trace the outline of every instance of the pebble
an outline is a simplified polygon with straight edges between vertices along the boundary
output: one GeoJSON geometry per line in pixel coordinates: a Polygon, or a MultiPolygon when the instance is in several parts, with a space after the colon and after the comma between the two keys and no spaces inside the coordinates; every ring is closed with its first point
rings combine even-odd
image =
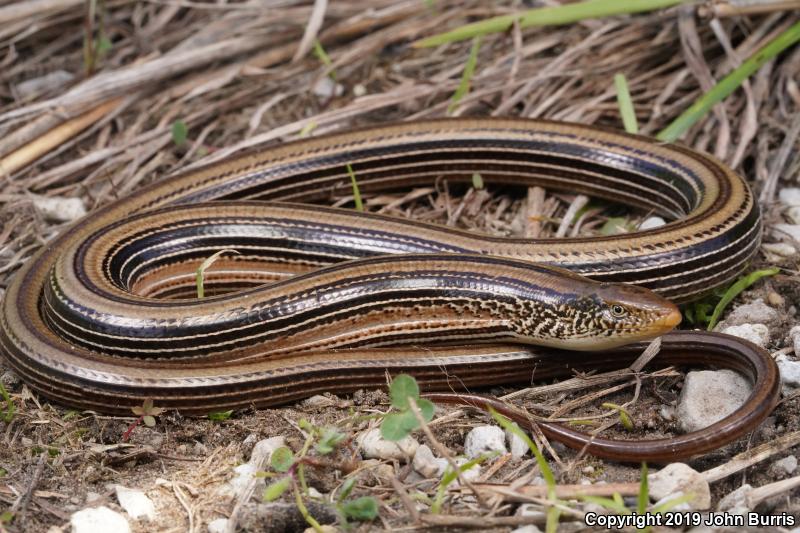
{"type": "Polygon", "coordinates": [[[746,324],[755,324],[776,325],[781,322],[781,316],[779,312],[765,303],[763,299],[759,298],[747,304],[740,305],[728,314],[725,319],[714,329],[718,331],[728,327],[746,324]]]}
{"type": "Polygon", "coordinates": [[[128,533],[132,530],[127,520],[123,515],[112,510],[104,506],[84,509],[71,515],[70,519],[71,529],[72,533],[94,533],[103,532],[128,533]]]}
{"type": "Polygon", "coordinates": [[[800,243],[800,224],[788,224],[781,223],[773,225],[773,235],[782,242],[790,242],[800,243]]]}
{"type": "Polygon", "coordinates": [[[395,474],[394,467],[390,464],[385,463],[376,459],[368,459],[361,462],[361,468],[371,470],[375,476],[381,479],[388,480],[392,478],[395,474]]]}
{"type": "Polygon", "coordinates": [[[787,207],[786,214],[787,218],[794,224],[800,224],[800,188],[789,187],[781,189],[779,196],[780,202],[787,207]]]}
{"type": "MultiPolygon", "coordinates": [[[[680,491],[668,495],[654,502],[653,506],[657,507],[667,503],[668,502],[684,497],[684,491],[680,491]]],[[[674,513],[689,512],[693,510],[692,502],[683,502],[676,505],[671,505],[668,511],[674,513]]]]}
{"type": "Polygon", "coordinates": [[[656,228],[665,225],[666,221],[662,218],[657,216],[653,216],[646,219],[640,224],[639,229],[644,230],[656,228]]]}
{"type": "Polygon", "coordinates": [[[770,341],[770,333],[768,328],[763,324],[745,324],[727,327],[721,331],[723,333],[742,338],[765,349],[770,341]]]}
{"type": "Polygon", "coordinates": [[[793,474],[796,470],[798,465],[798,460],[793,454],[776,461],[772,465],[772,469],[778,472],[784,473],[789,475],[793,474]]]}
{"type": "Polygon", "coordinates": [[[748,497],[754,488],[750,484],[745,484],[721,498],[717,506],[717,510],[721,512],[727,512],[735,514],[745,514],[750,510],[749,507],[748,497]]]}
{"type": "Polygon", "coordinates": [[[501,454],[507,453],[504,431],[500,427],[491,425],[474,427],[467,435],[464,444],[464,453],[468,458],[472,459],[488,453],[497,452],[501,454]]]}
{"type": "Polygon", "coordinates": [[[438,478],[442,476],[448,464],[447,460],[443,458],[436,458],[428,445],[420,445],[417,449],[415,453],[412,465],[414,470],[426,478],[438,478]]]}
{"type": "Polygon", "coordinates": [[[684,463],[671,463],[655,473],[648,475],[649,495],[651,500],[658,501],[670,495],[675,496],[679,493],[694,495],[688,503],[692,510],[705,510],[710,508],[711,499],[709,486],[703,475],[699,473],[684,463]]]}
{"type": "MultiPolygon", "coordinates": [[[[461,477],[467,481],[472,482],[477,481],[480,476],[481,472],[481,464],[475,464],[467,470],[461,472],[461,477]]],[[[455,461],[456,465],[460,467],[468,461],[466,458],[456,458],[455,461]]],[[[450,485],[454,488],[457,488],[460,484],[458,478],[450,485]]]]}
{"type": "Polygon", "coordinates": [[[228,518],[218,518],[208,523],[207,527],[208,533],[223,533],[227,530],[228,518]]]}
{"type": "Polygon", "coordinates": [[[796,248],[791,244],[784,242],[780,242],[778,243],[768,243],[762,244],[762,248],[767,255],[767,257],[770,261],[775,262],[781,261],[782,259],[794,256],[797,252],[796,248]]]}
{"type": "Polygon", "coordinates": [[[800,361],[789,360],[785,355],[780,355],[775,359],[778,367],[783,388],[783,395],[790,395],[796,388],[800,388],[800,361]]]}
{"type": "Polygon", "coordinates": [[[29,79],[16,84],[15,88],[19,99],[24,101],[32,98],[44,92],[57,90],[65,86],[74,80],[75,75],[67,71],[59,69],[35,78],[29,79]]]}
{"type": "Polygon", "coordinates": [[[789,330],[789,335],[792,340],[794,351],[796,357],[800,357],[800,326],[794,326],[789,330]]]}
{"type": "Polygon", "coordinates": [[[677,407],[677,414],[681,428],[686,432],[700,430],[722,419],[740,407],[750,395],[752,388],[751,384],[743,377],[734,371],[725,369],[716,371],[692,371],[687,374],[677,407]]]}
{"type": "Polygon", "coordinates": [[[312,92],[317,96],[324,98],[328,98],[334,96],[340,96],[343,94],[344,90],[343,86],[330,79],[330,77],[325,76],[318,81],[312,88],[312,92]]]}
{"type": "Polygon", "coordinates": [[[252,450],[250,460],[233,468],[234,473],[234,477],[228,481],[227,485],[222,486],[221,491],[223,494],[233,495],[237,497],[243,495],[247,491],[250,484],[255,479],[257,484],[261,485],[265,485],[264,478],[255,478],[256,473],[265,469],[273,452],[277,449],[285,445],[285,437],[281,436],[277,436],[261,440],[254,445],[252,450]]]}
{"type": "Polygon", "coordinates": [[[357,84],[355,85],[354,85],[352,90],[355,97],[361,97],[367,94],[367,90],[365,86],[361,84],[357,84]]]}
{"type": "Polygon", "coordinates": [[[393,459],[401,460],[414,456],[419,444],[413,437],[407,436],[398,442],[393,442],[383,439],[378,428],[373,428],[359,435],[358,440],[363,452],[364,457],[388,460],[393,459]]]}
{"type": "Polygon", "coordinates": [[[510,533],[542,533],[540,529],[537,526],[530,524],[515,529],[510,533]]]}
{"type": "Polygon", "coordinates": [[[510,431],[505,431],[506,440],[512,457],[516,459],[520,459],[530,452],[530,449],[526,441],[516,434],[510,431]]]}
{"type": "Polygon", "coordinates": [[[7,391],[16,391],[19,387],[21,385],[21,381],[17,374],[10,370],[3,373],[0,377],[0,383],[5,387],[7,391]]]}
{"type": "Polygon", "coordinates": [[[310,397],[303,402],[306,406],[313,407],[321,407],[333,405],[334,401],[330,398],[326,396],[322,395],[315,395],[310,397]]]}
{"type": "Polygon", "coordinates": [[[47,220],[54,222],[69,222],[75,220],[84,216],[87,212],[85,205],[82,199],[78,198],[52,197],[33,195],[32,200],[35,207],[47,220]]]}
{"type": "Polygon", "coordinates": [[[121,485],[115,485],[114,489],[120,505],[132,519],[144,519],[148,521],[154,520],[156,515],[155,507],[152,500],[141,491],[125,487],[121,485]]]}

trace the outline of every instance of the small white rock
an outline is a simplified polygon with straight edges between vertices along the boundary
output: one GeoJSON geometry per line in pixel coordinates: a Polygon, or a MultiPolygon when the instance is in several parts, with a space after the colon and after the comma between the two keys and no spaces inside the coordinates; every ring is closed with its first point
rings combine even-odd
{"type": "Polygon", "coordinates": [[[794,187],[783,187],[779,192],[779,201],[784,205],[788,207],[796,206],[800,206],[800,188],[794,187]]]}
{"type": "Polygon", "coordinates": [[[314,487],[308,487],[308,496],[312,498],[317,499],[319,500],[324,499],[324,495],[318,490],[314,487]]]}
{"type": "Polygon", "coordinates": [[[20,99],[27,100],[43,92],[56,90],[69,84],[74,78],[74,74],[64,70],[56,70],[39,77],[23,81],[17,84],[15,88],[20,99]]]}
{"type": "MultiPolygon", "coordinates": [[[[667,495],[656,501],[653,505],[656,507],[664,504],[671,501],[684,497],[684,492],[680,491],[679,492],[667,495]]],[[[669,512],[688,512],[694,510],[690,502],[683,502],[677,505],[671,506],[670,505],[669,512]]]]}
{"type": "Polygon", "coordinates": [[[789,360],[786,356],[781,355],[776,358],[776,362],[778,367],[783,388],[784,395],[787,395],[793,392],[793,390],[800,387],[800,361],[789,360]]]}
{"type": "Polygon", "coordinates": [[[486,453],[497,452],[503,454],[507,452],[503,430],[497,426],[486,425],[473,428],[468,434],[465,439],[464,446],[464,453],[468,458],[472,459],[486,453]]]}
{"type": "Polygon", "coordinates": [[[715,329],[718,331],[731,326],[736,326],[746,324],[778,324],[781,320],[781,316],[779,312],[764,302],[762,298],[758,298],[747,304],[740,305],[727,315],[723,322],[715,329]]]}
{"type": "Polygon", "coordinates": [[[721,512],[730,512],[734,509],[743,509],[747,511],[749,506],[748,497],[754,488],[750,484],[745,484],[723,497],[719,502],[716,509],[721,512]]]}
{"type": "Polygon", "coordinates": [[[728,327],[721,331],[723,333],[735,336],[749,341],[765,349],[770,339],[770,333],[768,328],[763,324],[742,324],[740,325],[728,327]]]}
{"type": "Polygon", "coordinates": [[[791,475],[796,471],[798,464],[797,458],[793,454],[786,457],[776,461],[771,465],[775,470],[791,475]]]}
{"type": "Polygon", "coordinates": [[[773,225],[773,235],[778,239],[785,242],[791,242],[800,243],[800,224],[787,224],[782,223],[773,225]]]}
{"type": "Polygon", "coordinates": [[[516,434],[510,431],[505,431],[506,440],[512,456],[513,458],[518,459],[523,457],[531,451],[528,445],[525,440],[524,440],[516,434]]]}
{"type": "Polygon", "coordinates": [[[32,200],[35,207],[47,220],[55,222],[69,222],[82,217],[87,213],[86,208],[83,201],[79,198],[50,197],[34,195],[32,200]]]}
{"type": "MultiPolygon", "coordinates": [[[[481,474],[481,468],[480,464],[476,464],[464,471],[460,472],[460,477],[464,479],[468,482],[472,482],[477,481],[481,474]]],[[[469,461],[468,459],[461,457],[454,459],[455,463],[459,468],[469,461]]],[[[448,486],[454,489],[458,488],[460,485],[460,481],[458,477],[448,486]]],[[[445,472],[451,471],[449,464],[445,467],[445,472]]]]}
{"type": "Polygon", "coordinates": [[[693,510],[705,510],[709,508],[711,503],[709,484],[702,475],[684,463],[671,463],[655,473],[648,475],[649,495],[652,501],[658,501],[668,496],[679,493],[692,494],[693,498],[688,502],[693,510]]]}
{"type": "Polygon", "coordinates": [[[788,243],[781,242],[779,243],[768,243],[762,244],[762,248],[771,259],[773,261],[778,261],[784,258],[788,258],[794,256],[797,252],[795,247],[788,243]]]}
{"type": "Polygon", "coordinates": [[[666,224],[666,221],[662,218],[657,216],[653,216],[644,220],[640,225],[639,230],[645,230],[660,227],[666,224]]]}
{"type": "Polygon", "coordinates": [[[120,505],[127,513],[131,518],[136,519],[142,518],[148,521],[154,520],[156,514],[154,505],[151,499],[142,492],[138,490],[125,487],[121,485],[114,485],[115,492],[120,505]]]}
{"type": "Polygon", "coordinates": [[[361,97],[367,94],[367,90],[365,86],[361,84],[357,84],[353,86],[353,95],[356,97],[361,97]]]}
{"type": "Polygon", "coordinates": [[[285,437],[281,436],[260,440],[252,447],[250,460],[233,468],[234,477],[229,480],[227,484],[220,486],[217,491],[220,496],[233,496],[238,497],[245,493],[253,480],[257,479],[256,485],[265,485],[265,481],[263,478],[255,478],[256,473],[264,470],[270,459],[273,452],[277,449],[285,445],[285,437]]]}
{"type": "Polygon", "coordinates": [[[792,340],[795,354],[796,357],[800,357],[800,326],[795,326],[790,329],[789,335],[792,340]]]}
{"type": "Polygon", "coordinates": [[[207,528],[209,533],[223,533],[227,530],[228,518],[218,518],[208,523],[207,528]]]}
{"type": "Polygon", "coordinates": [[[324,98],[328,98],[334,96],[342,96],[344,89],[342,85],[335,82],[327,76],[324,77],[319,79],[319,81],[313,86],[312,91],[315,95],[324,98]]]}
{"type": "Polygon", "coordinates": [[[412,465],[416,471],[426,478],[441,477],[448,464],[447,460],[443,458],[436,458],[433,454],[430,448],[426,445],[420,445],[417,449],[415,453],[412,465]]]}
{"type": "Polygon", "coordinates": [[[671,421],[675,419],[676,413],[676,407],[669,405],[662,405],[659,412],[662,418],[666,421],[671,421]]]}
{"type": "Polygon", "coordinates": [[[96,533],[103,532],[128,533],[132,530],[127,520],[123,515],[112,510],[104,506],[84,509],[71,515],[70,520],[71,528],[72,533],[96,533]]]}
{"type": "Polygon", "coordinates": [[[303,403],[307,406],[314,407],[318,407],[329,406],[333,404],[333,401],[329,398],[323,395],[315,395],[306,399],[303,403]]]}
{"type": "Polygon", "coordinates": [[[678,404],[677,414],[681,428],[686,432],[696,431],[704,428],[722,419],[736,410],[744,403],[751,393],[752,386],[746,379],[734,371],[725,369],[717,371],[692,371],[687,374],[678,404]]]}
{"type": "Polygon", "coordinates": [[[401,460],[414,455],[420,444],[414,439],[410,435],[397,442],[393,442],[383,439],[378,428],[373,428],[359,435],[358,441],[362,448],[364,457],[388,460],[393,459],[401,460]]]}
{"type": "Polygon", "coordinates": [[[543,521],[546,519],[546,513],[542,506],[537,504],[531,503],[522,503],[518,508],[516,512],[516,516],[529,517],[541,517],[543,521]]]}
{"type": "Polygon", "coordinates": [[[785,214],[792,224],[796,225],[800,224],[800,207],[791,207],[787,209],[785,214]]]}
{"type": "Polygon", "coordinates": [[[259,468],[263,469],[264,465],[268,464],[273,452],[278,449],[285,446],[285,437],[283,436],[270,437],[272,438],[263,439],[255,444],[251,452],[249,463],[259,468]]]}
{"type": "Polygon", "coordinates": [[[530,524],[515,529],[510,533],[542,533],[540,529],[534,525],[530,524]]]}

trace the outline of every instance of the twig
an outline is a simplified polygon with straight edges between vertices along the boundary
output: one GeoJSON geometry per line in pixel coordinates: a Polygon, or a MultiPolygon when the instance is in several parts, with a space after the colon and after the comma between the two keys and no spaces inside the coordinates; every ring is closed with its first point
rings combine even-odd
{"type": "Polygon", "coordinates": [[[795,431],[741,453],[735,456],[722,465],[710,469],[703,472],[703,476],[707,482],[712,483],[718,481],[738,472],[752,465],[762,461],[793,446],[800,444],[800,431],[795,431]]]}
{"type": "Polygon", "coordinates": [[[40,455],[38,463],[30,482],[24,493],[20,497],[14,504],[11,509],[11,513],[18,513],[18,524],[22,530],[24,527],[28,507],[32,497],[41,477],[46,462],[47,452],[43,451],[40,455]]]}

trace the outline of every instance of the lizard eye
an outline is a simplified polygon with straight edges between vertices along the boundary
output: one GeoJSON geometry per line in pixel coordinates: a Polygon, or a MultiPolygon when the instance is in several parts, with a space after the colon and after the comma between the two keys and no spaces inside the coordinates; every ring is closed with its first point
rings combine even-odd
{"type": "Polygon", "coordinates": [[[620,305],[612,305],[610,309],[612,316],[619,318],[624,317],[627,313],[624,307],[620,305]]]}

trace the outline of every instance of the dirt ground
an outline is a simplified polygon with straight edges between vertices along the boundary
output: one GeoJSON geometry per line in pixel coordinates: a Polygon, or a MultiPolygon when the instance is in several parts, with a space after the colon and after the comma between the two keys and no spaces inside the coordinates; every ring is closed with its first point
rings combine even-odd
{"type": "MultiPolygon", "coordinates": [[[[800,17],[790,10],[712,19],[693,6],[584,21],[552,28],[519,28],[483,37],[468,93],[451,107],[471,46],[470,40],[428,48],[413,48],[413,41],[470,22],[537,6],[539,2],[423,1],[356,0],[330,3],[286,0],[241,3],[177,1],[53,0],[40,3],[0,1],[0,210],[0,298],[20,265],[69,223],[64,212],[48,213],[44,199],[77,198],[88,211],[180,169],[262,143],[275,143],[361,125],[442,116],[526,116],[622,128],[613,77],[619,71],[627,77],[641,133],[653,136],[727,73],[800,17]],[[317,38],[325,53],[313,51],[317,38]]],[[[74,411],[31,393],[9,370],[1,378],[16,410],[1,426],[0,531],[70,531],[69,518],[77,510],[104,505],[119,512],[115,484],[142,490],[156,503],[156,521],[129,520],[134,531],[206,531],[210,521],[235,514],[239,527],[252,531],[305,529],[291,497],[283,496],[284,506],[258,510],[261,488],[247,506],[224,488],[259,440],[280,435],[296,453],[306,440],[299,421],[340,428],[348,439],[325,463],[307,467],[308,483],[324,495],[335,494],[349,477],[356,480],[353,497],[371,495],[379,502],[377,519],[352,525],[356,530],[465,529],[508,531],[535,520],[518,515],[519,501],[479,502],[465,491],[450,494],[438,522],[415,521],[395,484],[412,493],[425,514],[438,482],[418,476],[405,461],[360,462],[354,436],[378,423],[372,415],[389,410],[387,391],[360,391],[350,397],[330,397],[277,409],[238,411],[221,422],[164,412],[153,427],[137,426],[126,443],[122,437],[135,418],[74,411]],[[264,523],[258,512],[272,513],[264,523]]],[[[777,195],[784,187],[800,187],[800,47],[795,46],[768,63],[681,137],[685,144],[712,154],[745,176],[758,196],[764,215],[766,244],[780,240],[772,226],[787,221],[777,195]]],[[[440,181],[424,189],[365,198],[366,209],[501,235],[552,236],[576,196],[548,190],[531,225],[530,190],[454,190],[440,181]]],[[[780,272],[739,296],[732,307],[762,298],[780,314],[770,325],[770,352],[792,356],[790,328],[797,323],[799,254],[783,256],[761,252],[751,268],[780,267],[780,272]]],[[[679,398],[684,368],[660,378],[645,381],[637,401],[629,407],[636,436],[672,435],[678,427],[658,414],[679,398]]],[[[800,398],[789,394],[760,428],[728,447],[690,462],[699,472],[728,463],[734,455],[800,430],[800,398]]],[[[552,444],[559,458],[549,458],[559,484],[639,482],[639,468],[601,460],[552,444]]],[[[769,465],[798,451],[796,445],[710,485],[714,502],[746,482],[757,488],[792,476],[769,465]]],[[[463,452],[464,438],[471,428],[492,422],[486,413],[469,410],[430,425],[436,440],[456,455],[463,452]]],[[[502,455],[483,464],[481,483],[509,484],[520,477],[540,475],[534,459],[502,455]]],[[[633,228],[649,215],[606,204],[594,204],[578,230],[583,236],[607,230],[610,219],[633,228]]],[[[800,515],[799,490],[789,487],[759,505],[760,513],[800,515]]],[[[605,412],[602,401],[624,404],[632,399],[632,385],[570,413],[578,418],[605,412]]],[[[539,396],[529,408],[546,409],[599,391],[591,388],[539,396]]],[[[629,439],[632,434],[616,424],[602,435],[629,439]]],[[[502,396],[517,389],[497,388],[479,392],[502,396]]],[[[439,405],[435,420],[455,410],[439,405]]],[[[321,505],[320,516],[331,515],[330,506],[321,505]]],[[[434,444],[417,432],[419,443],[434,444]]]]}

